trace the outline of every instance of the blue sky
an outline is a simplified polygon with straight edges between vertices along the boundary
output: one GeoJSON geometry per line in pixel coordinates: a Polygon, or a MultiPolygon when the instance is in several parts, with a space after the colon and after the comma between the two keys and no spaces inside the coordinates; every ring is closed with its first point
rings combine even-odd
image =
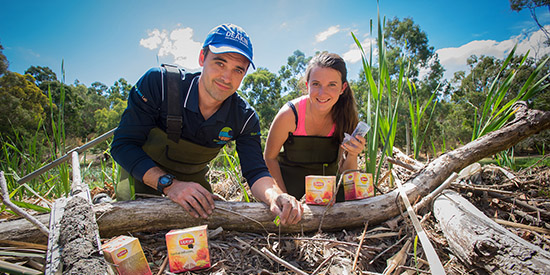
{"type": "MultiPolygon", "coordinates": [[[[0,11],[0,43],[10,64],[8,70],[22,73],[31,66],[49,66],[61,79],[61,65],[63,60],[65,71],[65,83],[72,84],[76,79],[88,86],[96,80],[110,86],[121,77],[134,84],[146,70],[161,63],[175,63],[192,71],[198,71],[198,52],[208,31],[216,25],[231,22],[244,28],[251,38],[254,49],[254,61],[257,67],[265,67],[275,74],[297,48],[309,56],[322,49],[340,54],[348,61],[349,79],[357,79],[360,66],[360,55],[349,33],[354,32],[366,48],[372,39],[369,29],[371,18],[376,26],[377,4],[375,0],[306,0],[285,0],[185,1],[168,0],[146,1],[141,0],[127,1],[98,0],[94,1],[29,1],[3,1],[0,11]]],[[[532,56],[539,57],[550,50],[541,46],[542,37],[528,11],[516,12],[511,10],[508,0],[421,1],[381,0],[380,15],[390,19],[411,17],[428,36],[430,46],[434,47],[449,76],[456,70],[465,70],[466,58],[471,55],[489,55],[501,58],[517,43],[519,52],[532,51],[532,56]]],[[[550,24],[549,9],[540,9],[536,11],[542,24],[550,24]]]]}

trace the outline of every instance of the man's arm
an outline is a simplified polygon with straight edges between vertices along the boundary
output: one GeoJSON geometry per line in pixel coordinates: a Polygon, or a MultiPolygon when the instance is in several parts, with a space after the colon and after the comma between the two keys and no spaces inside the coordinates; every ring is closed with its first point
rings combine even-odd
{"type": "Polygon", "coordinates": [[[242,134],[238,137],[236,143],[240,161],[242,173],[249,183],[253,196],[268,205],[273,213],[279,216],[282,224],[294,224],[301,220],[302,206],[294,197],[282,191],[270,174],[264,160],[261,146],[259,120],[255,114],[249,124],[244,130],[242,134]]]}
{"type": "Polygon", "coordinates": [[[252,184],[251,190],[254,197],[268,205],[272,213],[279,216],[282,224],[295,224],[300,221],[303,210],[302,205],[297,201],[295,197],[283,192],[277,185],[272,177],[262,177],[252,184]]]}
{"type": "Polygon", "coordinates": [[[161,80],[160,71],[157,67],[145,73],[132,88],[129,94],[128,101],[128,105],[121,118],[118,128],[116,129],[111,147],[111,154],[117,163],[119,164],[135,178],[141,181],[146,171],[157,165],[153,161],[142,149],[142,145],[146,142],[148,134],[152,128],[157,126],[156,123],[160,114],[160,107],[162,103],[161,94],[161,80]]]}
{"type": "MultiPolygon", "coordinates": [[[[173,201],[179,204],[191,215],[196,218],[200,217],[207,218],[212,212],[214,208],[214,196],[207,190],[199,184],[195,182],[189,182],[173,179],[173,184],[163,189],[164,194],[173,201]]],[[[143,182],[147,185],[157,190],[158,179],[167,173],[158,167],[153,167],[146,172],[143,178],[143,182]]]]}

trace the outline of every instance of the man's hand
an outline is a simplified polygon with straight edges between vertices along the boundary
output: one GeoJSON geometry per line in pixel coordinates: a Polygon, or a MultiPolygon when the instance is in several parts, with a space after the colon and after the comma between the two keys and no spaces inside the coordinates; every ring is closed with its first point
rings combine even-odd
{"type": "Polygon", "coordinates": [[[270,209],[273,213],[278,214],[282,224],[286,225],[290,225],[298,223],[301,219],[303,211],[303,207],[301,203],[294,197],[286,193],[283,193],[278,195],[274,201],[275,202],[270,205],[270,209]]]}
{"type": "Polygon", "coordinates": [[[179,204],[191,215],[196,218],[202,217],[203,218],[207,218],[212,212],[215,207],[214,202],[214,195],[209,192],[209,191],[199,184],[194,182],[183,182],[185,181],[174,180],[172,185],[164,189],[164,192],[168,198],[179,204]]]}

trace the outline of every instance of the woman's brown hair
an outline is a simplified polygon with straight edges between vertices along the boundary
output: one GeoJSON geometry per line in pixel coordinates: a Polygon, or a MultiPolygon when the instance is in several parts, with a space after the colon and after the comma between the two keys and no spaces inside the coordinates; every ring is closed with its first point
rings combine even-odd
{"type": "Polygon", "coordinates": [[[338,100],[331,110],[331,115],[333,120],[336,125],[334,136],[337,137],[339,142],[342,142],[345,133],[352,133],[358,123],[358,114],[354,94],[347,80],[347,71],[345,61],[337,54],[325,52],[321,52],[312,58],[308,65],[305,75],[308,82],[311,70],[316,67],[331,68],[340,72],[342,84],[348,83],[346,88],[340,96],[338,100]]]}

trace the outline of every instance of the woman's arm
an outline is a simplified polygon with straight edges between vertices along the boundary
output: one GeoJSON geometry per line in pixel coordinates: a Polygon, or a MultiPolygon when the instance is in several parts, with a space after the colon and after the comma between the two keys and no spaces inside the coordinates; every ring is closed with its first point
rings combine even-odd
{"type": "Polygon", "coordinates": [[[358,169],[358,156],[364,149],[366,141],[364,138],[358,135],[354,138],[351,138],[349,141],[342,144],[341,147],[344,151],[343,158],[340,163],[340,167],[339,171],[340,173],[346,170],[353,169],[358,169]]]}
{"type": "Polygon", "coordinates": [[[296,127],[294,114],[290,108],[285,104],[278,113],[273,121],[266,141],[264,155],[265,161],[270,173],[275,180],[280,189],[284,192],[287,192],[285,184],[283,180],[277,157],[284,143],[288,137],[288,133],[294,131],[296,127]]]}

